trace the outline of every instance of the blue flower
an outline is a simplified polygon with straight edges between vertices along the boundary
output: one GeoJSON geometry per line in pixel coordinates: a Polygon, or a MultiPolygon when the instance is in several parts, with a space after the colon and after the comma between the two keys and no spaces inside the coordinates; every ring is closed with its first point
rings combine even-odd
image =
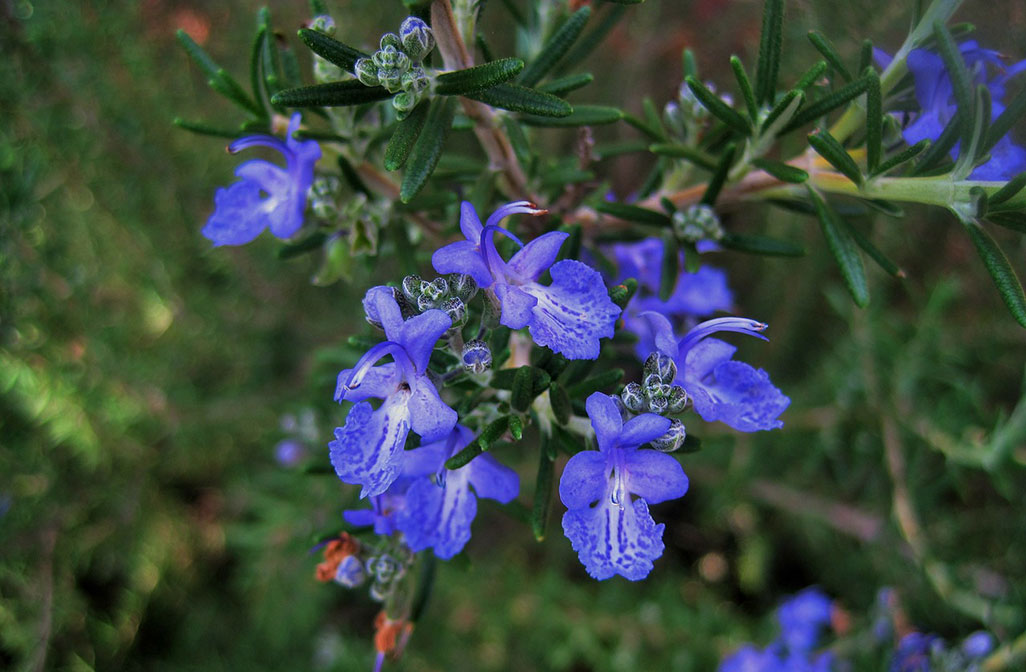
{"type": "Polygon", "coordinates": [[[652,450],[638,450],[639,446],[664,435],[672,423],[669,419],[650,413],[641,414],[624,423],[616,404],[610,396],[596,391],[586,400],[586,408],[596,435],[599,451],[583,451],[570,458],[560,479],[559,492],[561,500],[568,509],[562,521],[564,531],[590,576],[602,580],[617,574],[634,581],[645,578],[664,549],[662,539],[664,524],[655,524],[649,513],[648,505],[682,497],[688,489],[688,480],[680,464],[672,456],[652,450]]]}
{"type": "Polygon", "coordinates": [[[938,636],[913,632],[904,636],[899,643],[891,663],[890,672],[931,672],[930,662],[934,651],[940,651],[944,649],[944,642],[938,636]]]}
{"type": "Polygon", "coordinates": [[[791,653],[810,652],[815,646],[823,627],[831,623],[832,601],[815,586],[802,591],[782,604],[778,609],[777,618],[781,628],[781,639],[791,653]]]}
{"type": "Polygon", "coordinates": [[[316,140],[298,141],[292,136],[299,128],[301,116],[297,113],[291,117],[284,141],[272,135],[254,135],[241,138],[230,144],[228,150],[233,153],[255,146],[269,147],[282,153],[286,161],[285,169],[264,160],[251,160],[239,165],[234,174],[241,179],[228,187],[218,189],[215,195],[215,209],[201,233],[213,242],[215,246],[245,244],[255,239],[263,230],[268,229],[278,238],[288,238],[294,235],[302,225],[307,193],[314,179],[313,167],[322,154],[316,140]]]}
{"type": "Polygon", "coordinates": [[[397,521],[398,528],[403,534],[407,545],[414,553],[431,547],[439,558],[450,559],[459,553],[471,537],[471,525],[477,513],[477,498],[489,498],[505,504],[513,500],[519,492],[519,477],[514,471],[502,465],[489,454],[479,455],[466,465],[456,470],[445,470],[444,461],[473,441],[474,433],[458,424],[445,439],[421,447],[410,452],[410,458],[426,465],[433,465],[431,471],[436,473],[436,478],[424,477],[413,481],[406,493],[406,504],[397,521]]]}
{"type": "Polygon", "coordinates": [[[368,317],[382,325],[388,340],[373,347],[352,368],[339,373],[335,400],[357,402],[350,411],[344,427],[335,429],[335,440],[329,444],[332,463],[341,481],[363,485],[361,497],[378,495],[386,491],[402,472],[404,444],[411,428],[426,441],[438,440],[450,433],[457,420],[457,414],[440,399],[437,389],[428,376],[427,367],[434,345],[451,325],[451,319],[441,310],[431,309],[404,322],[392,288],[380,286],[368,290],[364,300],[368,317]],[[382,398],[382,404],[374,411],[367,398],[382,398]],[[390,354],[394,362],[375,366],[376,361],[390,354]]]}
{"type": "Polygon", "coordinates": [[[580,262],[569,259],[555,263],[560,247],[569,234],[562,232],[549,232],[525,245],[497,225],[504,217],[517,213],[540,214],[545,213],[524,200],[498,208],[482,226],[472,205],[465,201],[461,207],[461,230],[466,239],[440,248],[432,257],[433,267],[440,273],[464,273],[472,276],[480,287],[487,290],[489,298],[501,308],[500,323],[513,329],[528,328],[535,343],[546,346],[570,359],[596,359],[599,353],[599,338],[611,338],[620,309],[610,300],[600,273],[580,262]],[[494,241],[495,232],[503,233],[522,246],[507,263],[497,252],[494,241]],[[536,281],[548,269],[553,283],[545,287],[536,281]]]}
{"type": "MultiPolygon", "coordinates": [[[[936,140],[957,111],[951,79],[942,59],[937,53],[923,49],[914,49],[907,56],[907,66],[915,81],[915,94],[921,110],[916,119],[903,130],[906,143],[913,144],[924,139],[936,140]]],[[[983,84],[989,89],[991,96],[991,118],[996,119],[1005,109],[1003,102],[1007,83],[1012,76],[1026,69],[1026,60],[1005,68],[999,52],[980,48],[976,41],[966,41],[960,45],[960,50],[971,78],[973,87],[983,84]]],[[[980,180],[1006,180],[1026,169],[1026,149],[1013,144],[1009,137],[1005,136],[992,148],[990,159],[975,168],[969,177],[980,180]]],[[[959,149],[956,145],[951,152],[952,158],[957,158],[959,149]]]]}
{"type": "Polygon", "coordinates": [[[672,327],[665,316],[654,312],[647,312],[642,315],[648,322],[656,349],[675,360],[678,368],[677,381],[693,400],[695,409],[705,421],[720,421],[737,430],[747,432],[779,428],[784,424],[777,418],[791,402],[771,382],[767,373],[731,358],[737,349],[728,343],[709,337],[713,332],[730,331],[748,334],[766,340],[760,333],[767,325],[749,319],[729,317],[704,321],[693,328],[678,342],[674,337],[672,327]]]}

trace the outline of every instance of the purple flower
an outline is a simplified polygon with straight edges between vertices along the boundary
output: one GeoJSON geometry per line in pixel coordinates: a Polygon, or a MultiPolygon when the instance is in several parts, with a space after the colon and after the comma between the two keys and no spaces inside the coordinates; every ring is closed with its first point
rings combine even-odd
{"type": "Polygon", "coordinates": [[[433,465],[431,471],[436,473],[436,478],[424,477],[414,480],[406,493],[406,504],[397,521],[398,528],[404,535],[407,546],[415,552],[431,547],[439,558],[450,559],[459,553],[471,537],[471,525],[477,513],[477,498],[493,499],[504,504],[513,500],[519,492],[519,477],[514,471],[502,465],[489,454],[479,455],[466,465],[456,470],[445,470],[444,461],[474,440],[474,433],[458,424],[446,438],[411,451],[409,457],[426,466],[433,465]]]}
{"type": "Polygon", "coordinates": [[[624,423],[616,404],[609,395],[595,392],[586,400],[586,408],[596,435],[599,451],[583,451],[570,458],[560,479],[559,492],[561,500],[568,509],[563,518],[563,530],[589,574],[600,581],[617,574],[634,581],[645,578],[664,549],[662,539],[664,524],[656,525],[650,515],[648,505],[682,497],[688,489],[688,480],[680,464],[669,455],[653,450],[638,450],[639,446],[664,435],[672,423],[669,419],[650,413],[641,414],[624,423]]]}
{"type": "Polygon", "coordinates": [[[218,189],[215,195],[215,209],[201,233],[213,242],[215,246],[245,244],[255,239],[263,230],[268,229],[278,238],[288,238],[295,234],[302,225],[307,193],[314,179],[313,167],[322,154],[316,140],[299,141],[292,136],[299,128],[301,117],[297,112],[291,118],[284,141],[272,135],[254,135],[241,138],[229,145],[228,151],[233,153],[255,146],[269,147],[282,153],[286,161],[285,169],[264,160],[251,160],[239,165],[234,174],[241,179],[228,187],[218,189]]]}
{"type": "Polygon", "coordinates": [[[930,661],[934,650],[943,650],[944,646],[943,640],[934,635],[929,635],[917,632],[913,632],[904,636],[899,643],[891,664],[890,672],[931,672],[930,661]]]}
{"type": "Polygon", "coordinates": [[[678,368],[677,381],[692,399],[697,412],[706,421],[720,421],[737,430],[747,432],[779,428],[784,424],[777,418],[791,402],[771,382],[767,373],[731,358],[737,349],[728,343],[709,337],[713,332],[730,331],[748,334],[766,340],[761,334],[767,325],[749,319],[729,317],[709,320],[695,326],[678,342],[666,317],[653,311],[642,314],[647,319],[657,351],[675,359],[678,368]]]}
{"type": "Polygon", "coordinates": [[[785,602],[778,608],[777,619],[781,628],[781,638],[791,653],[804,653],[813,649],[823,627],[831,623],[832,601],[815,586],[802,591],[785,602]]]}
{"type": "Polygon", "coordinates": [[[457,420],[457,414],[441,400],[436,387],[427,374],[427,367],[434,345],[451,324],[451,319],[442,311],[433,308],[404,322],[392,288],[380,286],[368,290],[364,302],[368,317],[382,325],[388,340],[373,347],[352,368],[339,373],[335,400],[357,402],[350,411],[344,427],[335,429],[335,440],[329,444],[331,460],[340,479],[345,482],[363,485],[361,497],[378,495],[386,491],[402,471],[404,446],[410,428],[427,442],[440,439],[451,431],[457,420]],[[382,404],[374,411],[367,398],[382,398],[382,404]],[[394,362],[375,366],[376,361],[390,354],[394,362]]]}
{"type": "Polygon", "coordinates": [[[610,300],[600,274],[581,262],[570,260],[553,263],[568,233],[550,232],[524,245],[507,231],[496,226],[503,218],[516,213],[540,214],[546,212],[525,201],[518,201],[504,206],[495,211],[482,226],[473,206],[467,201],[461,205],[461,229],[466,239],[440,248],[432,257],[433,267],[440,273],[464,273],[472,276],[481,288],[486,289],[491,300],[501,307],[500,323],[513,329],[528,328],[535,343],[546,346],[570,359],[596,359],[599,353],[599,339],[612,337],[620,309],[610,300]],[[497,252],[494,241],[495,232],[503,233],[522,246],[507,263],[497,252]],[[536,281],[548,269],[553,283],[545,287],[536,281]]]}
{"type": "MultiPolygon", "coordinates": [[[[951,79],[942,59],[937,53],[923,49],[914,49],[907,56],[908,68],[915,80],[915,94],[921,110],[917,118],[903,130],[906,143],[913,144],[924,139],[936,140],[957,111],[951,79]]],[[[983,83],[991,93],[991,119],[996,119],[1005,109],[1003,102],[1007,83],[1012,76],[1026,69],[1026,60],[1005,68],[999,52],[980,48],[976,41],[966,41],[960,45],[961,54],[969,71],[973,88],[983,83]]],[[[1015,145],[1007,135],[993,147],[988,161],[976,167],[970,177],[980,180],[1005,180],[1026,169],[1026,149],[1015,145]]],[[[959,149],[956,145],[951,152],[952,158],[957,158],[959,149]]]]}

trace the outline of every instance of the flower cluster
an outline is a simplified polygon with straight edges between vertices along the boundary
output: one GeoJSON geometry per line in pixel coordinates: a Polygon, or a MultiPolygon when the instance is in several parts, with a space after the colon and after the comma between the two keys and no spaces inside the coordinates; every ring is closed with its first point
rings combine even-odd
{"type": "Polygon", "coordinates": [[[420,62],[434,49],[434,36],[429,26],[421,19],[411,16],[403,20],[398,34],[386,33],[380,39],[380,48],[369,58],[359,58],[355,65],[355,72],[360,82],[367,86],[381,86],[395,94],[391,102],[401,117],[406,115],[420,102],[430,86],[430,79],[420,62]]]}

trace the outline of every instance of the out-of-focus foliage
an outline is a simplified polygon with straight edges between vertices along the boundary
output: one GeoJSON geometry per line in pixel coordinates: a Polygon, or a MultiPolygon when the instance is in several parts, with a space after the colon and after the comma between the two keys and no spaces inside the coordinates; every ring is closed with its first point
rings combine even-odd
{"type": "MultiPolygon", "coordinates": [[[[248,35],[256,8],[252,3],[50,2],[0,1],[0,565],[0,667],[14,669],[368,669],[373,602],[312,580],[315,537],[338,526],[341,487],[333,475],[300,475],[300,470],[327,466],[326,442],[341,416],[330,399],[345,337],[364,328],[351,308],[365,286],[310,286],[316,267],[305,261],[278,261],[268,242],[213,253],[197,231],[232,167],[218,139],[199,139],[170,127],[171,118],[205,96],[205,85],[173,42],[174,28],[183,27],[224,63],[243,73],[248,35]],[[285,468],[274,459],[282,417],[311,409],[320,432],[298,468],[285,468]]],[[[852,307],[828,259],[815,254],[797,263],[723,256],[744,311],[770,322],[772,343],[757,358],[794,400],[782,431],[753,435],[722,434],[693,422],[704,449],[683,462],[693,484],[687,499],[656,508],[666,525],[666,552],[645,584],[589,581],[561,534],[536,545],[529,527],[489,507],[469,549],[470,560],[441,564],[435,594],[404,659],[403,670],[708,670],[741,641],[770,640],[773,624],[763,617],[782,596],[815,582],[855,613],[867,611],[879,586],[894,585],[912,623],[952,637],[985,626],[1005,643],[1021,635],[1026,617],[1026,348],[959,230],[935,218],[876,219],[874,239],[908,276],[897,282],[872,269],[874,301],[865,312],[852,307]]],[[[759,32],[757,2],[703,0],[685,3],[651,1],[613,34],[599,61],[610,97],[622,98],[622,81],[638,91],[626,108],[638,114],[642,95],[666,101],[680,81],[679,53],[686,44],[701,54],[702,77],[729,83],[728,55],[749,55],[759,32]]],[[[793,76],[812,54],[803,34],[823,26],[848,57],[857,53],[862,33],[897,42],[906,17],[900,3],[819,1],[792,6],[783,68],[793,76]]],[[[962,10],[995,44],[1021,59],[1026,17],[1019,3],[1009,0],[962,10]]],[[[346,21],[368,25],[368,35],[406,15],[400,3],[345,2],[346,21]]],[[[764,228],[815,244],[814,221],[775,211],[764,228]]],[[[646,168],[626,157],[613,168],[617,188],[627,192],[646,168]]],[[[305,17],[305,3],[278,3],[276,25],[297,26],[305,17]]],[[[1024,245],[1010,234],[1001,243],[1021,271],[1024,245]]],[[[509,38],[496,11],[484,23],[498,42],[509,38]]],[[[502,458],[533,470],[533,456],[502,458]]],[[[633,139],[630,128],[596,131],[633,139]]]]}

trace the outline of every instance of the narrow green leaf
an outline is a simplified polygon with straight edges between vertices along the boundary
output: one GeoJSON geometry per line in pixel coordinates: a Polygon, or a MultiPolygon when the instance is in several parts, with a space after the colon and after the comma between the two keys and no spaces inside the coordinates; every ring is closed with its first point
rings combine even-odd
{"type": "Polygon", "coordinates": [[[354,191],[363,194],[372,199],[374,195],[364,182],[357,172],[354,166],[343,156],[339,154],[337,161],[340,173],[347,183],[354,191]]]}
{"type": "Polygon", "coordinates": [[[398,123],[386,147],[384,155],[384,166],[386,170],[391,171],[397,170],[404,166],[419,136],[427,118],[429,103],[425,101],[417,105],[405,119],[398,123]]]}
{"type": "Polygon", "coordinates": [[[929,139],[923,139],[881,163],[873,173],[872,171],[872,176],[876,176],[883,175],[892,170],[911,160],[924,150],[930,146],[931,142],[929,139]]]}
{"type": "Polygon", "coordinates": [[[356,80],[349,80],[283,90],[273,95],[270,102],[274,105],[288,107],[320,107],[360,105],[386,99],[392,96],[385,88],[378,86],[368,87],[356,80]]]}
{"type": "Polygon", "coordinates": [[[177,38],[191,58],[200,68],[208,79],[214,79],[221,68],[207,53],[204,49],[197,44],[185,30],[179,29],[176,33],[177,38]]]}
{"type": "Polygon", "coordinates": [[[755,90],[756,100],[761,104],[771,104],[775,94],[782,46],[784,5],[783,0],[765,0],[759,51],[755,90]]]}
{"type": "Polygon", "coordinates": [[[688,76],[698,77],[698,72],[697,63],[693,51],[686,47],[682,52],[682,71],[685,78],[688,76]]]}
{"type": "Polygon", "coordinates": [[[876,262],[878,266],[891,276],[898,278],[903,278],[907,276],[902,269],[892,261],[855,227],[845,223],[846,229],[858,246],[872,259],[876,262]]]}
{"type": "Polygon", "coordinates": [[[593,52],[620,21],[626,13],[626,7],[613,7],[607,12],[598,25],[581,36],[570,50],[558,63],[557,71],[564,71],[584,61],[593,52]]]}
{"type": "Polygon", "coordinates": [[[847,82],[852,81],[852,75],[844,65],[842,60],[831,41],[818,31],[809,31],[808,38],[812,44],[823,56],[832,68],[847,82]]]}
{"type": "Polygon", "coordinates": [[[284,39],[279,38],[277,41],[278,51],[281,62],[284,81],[285,86],[291,88],[300,86],[302,82],[299,65],[294,52],[288,45],[284,39]]]}
{"type": "Polygon", "coordinates": [[[1022,88],[999,116],[991,123],[982,149],[983,153],[989,152],[1013,127],[1026,113],[1026,88],[1022,88]]]}
{"type": "Polygon", "coordinates": [[[525,366],[512,369],[501,369],[494,372],[491,382],[491,386],[496,389],[513,390],[516,383],[516,378],[521,369],[527,369],[529,378],[533,384],[530,390],[530,394],[536,396],[548,388],[551,382],[551,378],[545,370],[537,367],[529,366],[525,366]]]}
{"type": "Polygon", "coordinates": [[[679,248],[677,240],[672,230],[668,229],[663,233],[663,251],[660,272],[659,299],[665,303],[672,296],[680,274],[679,261],[679,248]]]}
{"type": "Polygon", "coordinates": [[[715,159],[702,151],[687,146],[668,143],[657,143],[647,146],[652,153],[673,158],[680,158],[685,159],[702,168],[711,171],[715,170],[717,163],[715,159]]]}
{"type": "MultiPolygon", "coordinates": [[[[583,398],[598,390],[609,388],[622,380],[624,373],[623,369],[610,369],[575,384],[567,385],[567,391],[571,398],[583,398]]],[[[568,366],[567,371],[572,370],[568,366]]]]}
{"type": "Polygon", "coordinates": [[[758,109],[751,83],[740,59],[735,55],[730,56],[730,63],[736,79],[750,118],[757,119],[758,109]]]}
{"type": "MultiPolygon", "coordinates": [[[[763,135],[768,135],[773,127],[785,124],[789,122],[801,107],[804,101],[805,96],[803,92],[798,90],[791,90],[784,95],[770,111],[760,126],[759,132],[763,135]]],[[[774,135],[779,134],[774,131],[774,135]]]]}
{"type": "Polygon", "coordinates": [[[567,424],[572,413],[572,407],[570,398],[565,389],[560,383],[553,381],[549,388],[550,401],[554,415],[558,423],[563,425],[567,424]]]}
{"type": "Polygon", "coordinates": [[[539,86],[537,90],[557,96],[563,96],[573,91],[583,87],[594,81],[594,76],[590,73],[579,73],[565,76],[551,80],[539,86]]]}
{"type": "Polygon", "coordinates": [[[494,54],[491,48],[488,44],[483,34],[479,32],[475,37],[475,41],[482,55],[482,60],[485,62],[489,62],[495,60],[494,54]]]}
{"type": "Polygon", "coordinates": [[[177,32],[177,37],[182,46],[207,77],[210,87],[247,111],[254,114],[258,117],[266,117],[266,112],[247,93],[230,74],[217,64],[184,30],[180,29],[177,32]]]}
{"type": "Polygon", "coordinates": [[[610,299],[618,306],[623,309],[635,294],[638,287],[638,283],[636,279],[632,278],[627,278],[623,283],[612,288],[609,293],[610,299]]]}
{"type": "Polygon", "coordinates": [[[457,454],[449,458],[445,463],[446,468],[450,470],[455,470],[467,465],[473,459],[484,452],[485,448],[479,439],[475,439],[457,454]]]}
{"type": "Polygon", "coordinates": [[[940,163],[948,160],[950,151],[958,141],[962,124],[961,120],[963,116],[960,112],[956,112],[938,138],[930,145],[910,172],[910,176],[918,176],[926,173],[940,163]]]}
{"type": "Polygon", "coordinates": [[[573,111],[571,105],[559,97],[533,89],[514,84],[506,83],[481,91],[465,96],[496,108],[544,116],[559,117],[569,116],[573,111]]]}
{"type": "MultiPolygon", "coordinates": [[[[261,75],[261,55],[267,32],[265,27],[261,25],[258,29],[251,51],[250,66],[250,84],[253,96],[257,102],[263,104],[269,101],[269,96],[266,92],[261,75]]],[[[267,116],[265,108],[265,117],[267,116]]]]}
{"type": "Polygon", "coordinates": [[[356,60],[370,57],[366,54],[332,38],[324,33],[311,29],[304,28],[298,31],[299,38],[305,44],[316,54],[350,73],[354,72],[356,60]]]}
{"type": "Polygon", "coordinates": [[[807,253],[802,246],[794,243],[766,236],[728,233],[718,242],[724,247],[738,252],[768,256],[775,256],[796,257],[803,256],[807,253]]]}
{"type": "Polygon", "coordinates": [[[598,211],[624,220],[662,227],[671,227],[672,221],[670,217],[662,213],[637,206],[607,201],[601,201],[595,206],[598,211]]]}
{"type": "Polygon", "coordinates": [[[808,191],[825,237],[828,247],[839,267],[848,289],[857,305],[864,308],[869,303],[869,295],[863,263],[856,246],[846,227],[815,190],[810,187],[808,191]]]}
{"type": "Polygon", "coordinates": [[[506,132],[518,161],[524,166],[528,166],[531,164],[532,154],[529,142],[521,126],[516,119],[508,115],[504,115],[501,121],[506,132]]]}
{"type": "Polygon", "coordinates": [[[438,163],[455,114],[457,99],[452,97],[431,99],[426,120],[409,158],[409,162],[400,187],[400,200],[407,204],[424,186],[438,163]]]}
{"type": "Polygon", "coordinates": [[[531,527],[536,540],[540,542],[545,538],[552,496],[554,475],[554,452],[549,445],[553,439],[543,432],[540,446],[538,470],[536,479],[531,517],[531,527]]]}
{"type": "Polygon", "coordinates": [[[853,100],[865,92],[869,84],[869,79],[865,77],[860,77],[837,90],[803,107],[783,129],[782,134],[792,131],[807,123],[814,121],[853,100]]]}
{"type": "Polygon", "coordinates": [[[952,90],[961,119],[961,128],[959,135],[963,144],[963,148],[968,146],[972,139],[971,134],[976,111],[974,104],[972,81],[959,47],[944,24],[938,21],[933,25],[938,51],[943,61],[951,82],[952,90]]]}
{"type": "Polygon", "coordinates": [[[870,68],[866,74],[869,78],[869,83],[867,87],[867,99],[865,123],[866,124],[867,172],[871,174],[876,170],[879,165],[882,152],[883,112],[882,107],[882,97],[879,77],[875,70],[870,68]]]}
{"type": "Polygon", "coordinates": [[[275,35],[271,25],[270,10],[266,7],[262,7],[258,12],[258,23],[263,29],[265,33],[265,40],[263,41],[260,58],[265,87],[268,95],[272,97],[276,93],[285,88],[283,81],[283,75],[279,53],[273,44],[275,35]]]}
{"type": "Polygon", "coordinates": [[[538,83],[556,64],[567,52],[581,33],[591,13],[591,8],[586,5],[570,16],[542,48],[535,58],[520,75],[518,82],[524,86],[531,87],[538,83]]]}
{"type": "Polygon", "coordinates": [[[963,219],[962,222],[980,257],[992,278],[1007,307],[1020,326],[1026,327],[1026,296],[1019,280],[1003,252],[992,238],[976,221],[963,219]]]}
{"type": "Polygon", "coordinates": [[[623,119],[623,114],[619,109],[611,107],[594,105],[580,105],[574,106],[571,115],[561,117],[528,115],[521,118],[522,123],[532,126],[555,127],[591,126],[615,123],[623,119]]]}
{"type": "Polygon", "coordinates": [[[321,248],[327,239],[327,235],[322,232],[315,232],[306,238],[296,243],[292,244],[284,245],[277,250],[277,257],[282,260],[292,258],[321,248]]]}
{"type": "Polygon", "coordinates": [[[757,158],[752,161],[753,165],[781,181],[796,184],[804,182],[810,177],[806,171],[791,165],[777,161],[763,158],[757,158]]]}
{"type": "Polygon", "coordinates": [[[646,123],[649,127],[657,131],[660,136],[660,139],[665,140],[667,139],[660,116],[653,101],[650,97],[645,97],[642,101],[643,112],[646,123]]]}
{"type": "Polygon", "coordinates": [[[461,95],[484,90],[505,82],[511,79],[523,69],[525,63],[517,58],[504,58],[462,70],[444,73],[437,77],[435,92],[440,95],[461,95]]]}
{"type": "Polygon", "coordinates": [[[1026,172],[1021,172],[1010,180],[1000,189],[992,194],[989,199],[991,207],[1001,204],[1009,200],[1019,193],[1026,185],[1026,172]]]}
{"type": "Polygon", "coordinates": [[[987,216],[987,220],[993,223],[1017,232],[1026,234],[1026,213],[1015,211],[1000,211],[998,212],[990,212],[987,216]]]}
{"type": "Polygon", "coordinates": [[[873,64],[873,45],[872,41],[868,39],[864,39],[861,45],[858,66],[858,72],[864,72],[873,64]]]}
{"type": "Polygon", "coordinates": [[[695,77],[689,76],[684,79],[688,86],[702,105],[714,116],[722,121],[730,127],[743,135],[750,134],[751,129],[748,121],[724,102],[695,77]]]}
{"type": "Polygon", "coordinates": [[[236,139],[246,134],[244,131],[216,128],[201,122],[192,122],[176,117],[172,123],[176,126],[185,130],[201,135],[231,139],[236,139]]]}
{"type": "Polygon", "coordinates": [[[714,205],[716,200],[726,181],[730,169],[733,164],[736,151],[736,145],[730,144],[724,150],[715,171],[709,181],[700,203],[711,206],[714,205]]]}
{"type": "Polygon", "coordinates": [[[625,111],[623,115],[623,120],[647,136],[652,140],[659,142],[664,141],[665,136],[659,127],[653,128],[645,121],[625,111]]]}
{"type": "Polygon", "coordinates": [[[824,130],[808,135],[808,141],[814,150],[840,172],[857,185],[861,185],[863,179],[860,169],[854,160],[837,140],[828,132],[824,130]]]}
{"type": "Polygon", "coordinates": [[[806,71],[799,79],[795,85],[794,90],[802,91],[806,90],[818,81],[828,68],[826,61],[818,61],[806,71]]]}

